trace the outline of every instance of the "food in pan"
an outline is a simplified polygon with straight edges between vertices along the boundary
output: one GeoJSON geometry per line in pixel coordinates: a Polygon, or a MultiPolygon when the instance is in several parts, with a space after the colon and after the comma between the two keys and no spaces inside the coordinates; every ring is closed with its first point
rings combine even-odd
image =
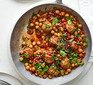
{"type": "Polygon", "coordinates": [[[20,57],[19,59],[24,65],[27,71],[28,71],[32,74],[33,74],[42,78],[47,78],[52,79],[53,77],[57,77],[66,75],[70,73],[71,71],[84,64],[84,60],[83,59],[86,53],[84,50],[88,44],[88,41],[84,32],[82,24],[79,21],[78,23],[78,19],[70,13],[64,11],[60,9],[54,8],[54,9],[52,12],[51,10],[44,12],[40,10],[38,13],[33,13],[33,14],[29,20],[27,28],[23,31],[21,39],[21,47],[19,53],[20,57]]]}

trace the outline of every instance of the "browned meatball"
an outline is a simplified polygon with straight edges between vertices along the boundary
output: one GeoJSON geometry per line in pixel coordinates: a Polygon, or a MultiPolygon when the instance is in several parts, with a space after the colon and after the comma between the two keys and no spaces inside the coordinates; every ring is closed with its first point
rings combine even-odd
{"type": "Polygon", "coordinates": [[[73,41],[74,42],[71,42],[70,46],[72,50],[77,50],[78,49],[78,45],[73,41]]]}
{"type": "Polygon", "coordinates": [[[55,71],[53,68],[49,68],[49,70],[47,72],[48,74],[53,75],[55,71]]]}
{"type": "Polygon", "coordinates": [[[28,47],[23,50],[24,52],[24,53],[28,54],[28,57],[31,57],[33,53],[33,50],[30,48],[28,47]]]}
{"type": "Polygon", "coordinates": [[[70,67],[69,59],[67,58],[65,58],[65,59],[61,61],[61,67],[64,69],[66,69],[70,67]]]}
{"type": "Polygon", "coordinates": [[[75,32],[75,28],[73,24],[71,25],[66,24],[66,28],[69,33],[74,33],[75,32]]]}
{"type": "Polygon", "coordinates": [[[55,60],[53,60],[51,55],[46,54],[45,57],[45,62],[50,63],[51,63],[55,60]]]}
{"type": "Polygon", "coordinates": [[[55,44],[53,45],[58,45],[58,37],[56,36],[52,36],[50,39],[50,43],[55,44]]]}

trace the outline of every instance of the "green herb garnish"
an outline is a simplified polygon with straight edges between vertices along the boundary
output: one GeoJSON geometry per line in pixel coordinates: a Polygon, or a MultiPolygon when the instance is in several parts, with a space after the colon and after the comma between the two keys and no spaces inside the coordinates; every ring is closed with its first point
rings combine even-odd
{"type": "Polygon", "coordinates": [[[47,68],[49,67],[45,66],[42,71],[45,72],[49,69],[47,68]]]}
{"type": "Polygon", "coordinates": [[[52,20],[52,25],[54,25],[60,22],[61,21],[57,18],[56,18],[52,20]]]}
{"type": "Polygon", "coordinates": [[[46,36],[46,37],[47,42],[50,38],[49,36],[46,36]]]}
{"type": "Polygon", "coordinates": [[[66,37],[66,33],[65,32],[62,36],[62,38],[65,38],[66,37]]]}
{"type": "Polygon", "coordinates": [[[60,55],[64,57],[65,56],[67,55],[65,51],[61,50],[60,51],[60,55]]]}
{"type": "Polygon", "coordinates": [[[55,54],[53,54],[52,57],[53,61],[56,57],[59,57],[55,54]]]}
{"type": "Polygon", "coordinates": [[[31,28],[28,24],[27,29],[27,30],[31,29],[31,28]]]}
{"type": "Polygon", "coordinates": [[[45,56],[46,53],[45,52],[41,55],[44,56],[45,56]]]}
{"type": "Polygon", "coordinates": [[[88,42],[86,38],[82,38],[83,42],[86,43],[87,46],[88,42]]]}
{"type": "Polygon", "coordinates": [[[73,20],[73,18],[69,17],[68,16],[67,20],[73,20]]]}
{"type": "Polygon", "coordinates": [[[46,28],[49,30],[50,30],[50,26],[46,24],[46,28]]]}
{"type": "Polygon", "coordinates": [[[41,67],[40,62],[37,62],[35,66],[35,68],[39,70],[40,68],[41,70],[41,67]]]}
{"type": "Polygon", "coordinates": [[[60,65],[61,61],[62,60],[57,60],[57,64],[60,65]]]}
{"type": "Polygon", "coordinates": [[[29,55],[25,53],[24,52],[23,56],[26,57],[29,55]]]}
{"type": "Polygon", "coordinates": [[[31,18],[33,18],[33,16],[37,15],[35,14],[37,13],[33,12],[31,18]]]}
{"type": "Polygon", "coordinates": [[[67,41],[70,42],[71,42],[75,39],[71,39],[69,40],[67,41]]]}
{"type": "Polygon", "coordinates": [[[72,21],[70,20],[68,20],[68,25],[72,25],[72,21]]]}
{"type": "Polygon", "coordinates": [[[36,57],[38,55],[36,54],[32,54],[33,57],[36,57]]]}
{"type": "Polygon", "coordinates": [[[28,58],[24,58],[22,62],[24,63],[28,62],[29,59],[28,58]]]}
{"type": "Polygon", "coordinates": [[[53,64],[49,67],[56,69],[57,68],[55,64],[53,64]]]}

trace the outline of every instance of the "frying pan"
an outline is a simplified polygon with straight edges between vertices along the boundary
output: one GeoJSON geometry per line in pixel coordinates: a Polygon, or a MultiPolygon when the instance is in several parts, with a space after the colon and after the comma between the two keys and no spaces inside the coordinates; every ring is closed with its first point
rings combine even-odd
{"type": "Polygon", "coordinates": [[[23,14],[17,22],[14,28],[11,36],[10,45],[10,49],[12,58],[15,65],[20,74],[21,74],[27,79],[38,84],[49,85],[57,85],[67,83],[69,81],[70,81],[78,76],[84,69],[89,59],[91,52],[92,48],[92,44],[91,35],[89,29],[87,25],[80,15],[76,12],[70,8],[64,5],[65,4],[61,4],[62,2],[62,0],[57,0],[57,3],[55,3],[43,4],[35,7],[29,10],[24,14],[23,14]],[[79,67],[71,72],[70,74],[62,77],[59,77],[51,79],[46,79],[40,78],[30,74],[27,70],[26,72],[24,65],[19,61],[19,55],[16,53],[20,50],[19,46],[20,44],[19,40],[21,36],[21,33],[27,26],[29,19],[34,11],[36,13],[40,10],[45,11],[49,10],[53,10],[54,7],[59,8],[66,12],[68,12],[72,14],[77,17],[78,20],[83,26],[84,31],[86,36],[88,40],[88,45],[86,49],[85,48],[86,54],[84,58],[85,64],[81,67],[79,67]]]}

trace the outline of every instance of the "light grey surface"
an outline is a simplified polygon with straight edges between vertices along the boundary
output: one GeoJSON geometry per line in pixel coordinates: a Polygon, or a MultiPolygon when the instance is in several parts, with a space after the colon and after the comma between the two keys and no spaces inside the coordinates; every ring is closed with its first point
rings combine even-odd
{"type": "Polygon", "coordinates": [[[39,84],[51,85],[52,83],[52,85],[63,84],[77,77],[83,70],[88,61],[90,56],[92,43],[91,44],[92,40],[91,42],[91,36],[88,28],[86,24],[82,18],[81,18],[79,14],[78,14],[73,10],[63,5],[55,4],[42,4],[44,5],[40,5],[31,9],[28,11],[23,15],[22,16],[18,21],[15,26],[13,32],[11,36],[10,45],[10,49],[14,63],[19,72],[23,75],[29,80],[39,84]],[[60,8],[65,11],[68,12],[69,12],[75,16],[76,16],[78,20],[83,26],[83,28],[87,38],[88,38],[88,45],[86,49],[86,54],[84,59],[85,63],[85,65],[81,67],[79,67],[75,70],[73,70],[70,74],[63,77],[54,78],[50,80],[51,79],[43,79],[30,74],[27,70],[26,72],[24,65],[20,62],[19,61],[19,57],[17,53],[19,50],[19,43],[20,45],[19,41],[18,41],[21,35],[21,33],[25,26],[27,26],[29,19],[34,11],[36,13],[40,10],[46,11],[49,10],[53,10],[54,7],[60,8]]]}

